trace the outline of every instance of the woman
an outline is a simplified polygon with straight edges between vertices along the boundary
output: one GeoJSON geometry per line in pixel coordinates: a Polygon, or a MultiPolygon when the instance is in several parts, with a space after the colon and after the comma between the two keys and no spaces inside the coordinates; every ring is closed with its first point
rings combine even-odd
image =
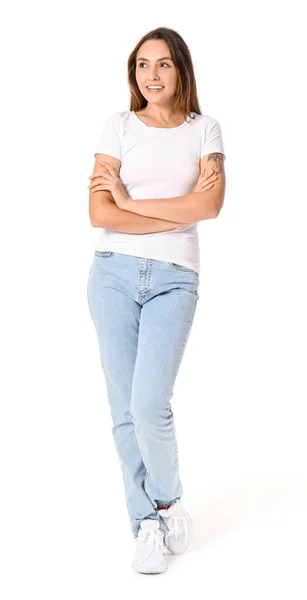
{"type": "Polygon", "coordinates": [[[136,544],[132,567],[139,573],[157,573],[167,570],[165,554],[180,554],[185,551],[192,536],[192,522],[181,501],[183,490],[179,475],[178,454],[171,401],[175,381],[191,329],[199,296],[199,254],[197,221],[217,217],[222,205],[225,191],[224,152],[220,125],[215,119],[201,114],[197,97],[193,66],[188,47],[180,35],[172,29],[159,28],[150,32],[139,41],[128,59],[128,79],[131,93],[129,110],[114,113],[106,121],[95,152],[96,159],[90,185],[89,212],[91,225],[102,228],[96,244],[93,261],[88,281],[88,298],[91,315],[97,334],[102,366],[105,377],[113,424],[112,431],[122,470],[127,507],[136,544]]]}

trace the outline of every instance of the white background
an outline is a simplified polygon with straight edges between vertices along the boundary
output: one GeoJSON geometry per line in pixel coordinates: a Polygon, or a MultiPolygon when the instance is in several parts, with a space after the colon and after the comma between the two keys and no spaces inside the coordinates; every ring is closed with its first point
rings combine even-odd
{"type": "Polygon", "coordinates": [[[237,600],[306,599],[307,520],[306,361],[306,111],[303,2],[194,2],[181,7],[175,2],[138,3],[16,2],[1,10],[1,280],[1,508],[1,599],[94,600],[109,597],[198,597],[215,600],[233,597],[237,600]],[[185,507],[194,519],[194,540],[186,554],[169,558],[168,573],[159,577],[143,578],[130,568],[135,543],[130,529],[119,463],[111,432],[111,419],[95,333],[88,308],[86,286],[98,230],[91,227],[88,215],[88,178],[94,166],[94,151],[105,119],[113,112],[130,109],[126,59],[140,38],[158,25],[173,28],[181,34],[191,50],[201,111],[217,119],[221,125],[226,156],[226,197],[219,218],[199,223],[201,253],[200,298],[191,335],[176,383],[173,399],[185,507]]]}

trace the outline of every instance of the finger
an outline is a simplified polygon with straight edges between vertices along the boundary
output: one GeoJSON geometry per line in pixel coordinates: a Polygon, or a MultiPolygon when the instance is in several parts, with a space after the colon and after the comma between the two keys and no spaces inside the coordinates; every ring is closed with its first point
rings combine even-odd
{"type": "Polygon", "coordinates": [[[99,181],[98,182],[98,178],[90,183],[88,187],[88,189],[92,189],[98,185],[111,185],[113,180],[113,178],[105,176],[102,176],[100,173],[99,177],[99,181]]]}
{"type": "Polygon", "coordinates": [[[99,182],[97,177],[91,181],[90,180],[90,185],[89,183],[88,188],[92,188],[99,184],[99,183],[103,183],[104,182],[104,178],[100,177],[102,176],[100,174],[99,180],[99,182]]]}
{"type": "Polygon", "coordinates": [[[98,181],[102,183],[109,183],[115,180],[114,179],[108,172],[105,173],[98,173],[93,175],[89,187],[88,185],[89,188],[94,185],[97,185],[98,181]]]}
{"type": "Polygon", "coordinates": [[[206,183],[208,182],[201,184],[198,186],[198,191],[205,191],[205,190],[210,188],[214,186],[214,183],[206,183]]]}
{"type": "Polygon", "coordinates": [[[208,171],[204,170],[202,176],[208,177],[209,178],[211,176],[215,174],[214,170],[212,170],[208,171]]]}
{"type": "Polygon", "coordinates": [[[104,162],[104,161],[97,160],[97,162],[101,165],[103,169],[107,169],[108,170],[110,169],[110,165],[109,164],[104,162]]]}
{"type": "Polygon", "coordinates": [[[205,175],[202,177],[200,178],[204,181],[211,181],[209,180],[213,181],[217,179],[217,177],[215,173],[214,173],[210,175],[205,175]]]}
{"type": "Polygon", "coordinates": [[[102,191],[104,190],[111,191],[110,188],[110,186],[106,185],[98,185],[96,186],[90,190],[92,194],[93,193],[94,193],[98,191],[102,191]]]}
{"type": "Polygon", "coordinates": [[[205,168],[204,171],[201,173],[201,177],[204,177],[208,178],[216,173],[214,171],[213,169],[207,171],[205,168]]]}
{"type": "Polygon", "coordinates": [[[94,178],[102,175],[103,172],[104,176],[106,173],[111,173],[111,171],[112,167],[106,163],[102,164],[102,162],[98,161],[96,162],[100,162],[101,165],[103,170],[100,170],[93,173],[88,179],[94,178]]]}
{"type": "Polygon", "coordinates": [[[90,179],[104,175],[105,176],[108,171],[105,167],[103,167],[104,171],[103,172],[101,171],[95,172],[88,178],[90,179]]]}
{"type": "Polygon", "coordinates": [[[109,170],[109,172],[114,174],[114,172],[117,176],[117,173],[114,168],[105,161],[102,161],[97,159],[97,162],[103,166],[108,170],[109,170]]]}

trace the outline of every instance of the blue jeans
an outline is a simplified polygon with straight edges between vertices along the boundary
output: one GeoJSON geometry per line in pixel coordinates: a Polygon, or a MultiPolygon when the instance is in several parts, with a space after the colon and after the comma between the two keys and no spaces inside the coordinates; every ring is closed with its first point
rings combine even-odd
{"type": "Polygon", "coordinates": [[[164,261],[127,255],[110,251],[95,251],[87,285],[88,302],[91,316],[97,335],[102,369],[105,377],[108,398],[113,423],[112,432],[120,462],[128,511],[133,535],[137,537],[141,521],[147,518],[160,520],[160,528],[166,532],[167,527],[158,512],[157,501],[168,504],[182,497],[183,490],[179,475],[178,453],[171,401],[175,381],[189,336],[198,300],[199,274],[186,267],[164,261]]]}

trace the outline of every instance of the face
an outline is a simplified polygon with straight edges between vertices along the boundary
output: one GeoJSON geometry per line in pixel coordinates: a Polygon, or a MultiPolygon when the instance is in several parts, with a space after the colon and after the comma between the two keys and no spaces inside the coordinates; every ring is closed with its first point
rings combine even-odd
{"type": "Polygon", "coordinates": [[[138,86],[142,94],[149,103],[153,103],[167,107],[172,106],[176,89],[177,79],[177,70],[171,58],[171,54],[165,41],[163,40],[148,40],[139,48],[136,58],[136,78],[138,86]],[[149,85],[156,85],[163,86],[161,90],[151,92],[148,88],[149,85]]]}

